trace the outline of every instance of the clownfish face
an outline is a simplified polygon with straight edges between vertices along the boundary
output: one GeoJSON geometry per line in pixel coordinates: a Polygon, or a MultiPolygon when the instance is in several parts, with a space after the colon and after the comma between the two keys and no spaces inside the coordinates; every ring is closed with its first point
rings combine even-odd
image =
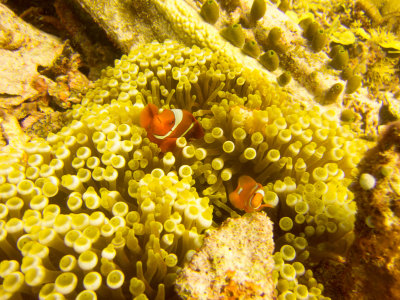
{"type": "Polygon", "coordinates": [[[168,133],[173,127],[175,123],[175,117],[174,113],[170,110],[164,110],[153,118],[152,126],[152,130],[153,134],[160,135],[164,135],[168,133]]]}
{"type": "Polygon", "coordinates": [[[265,207],[272,207],[267,204],[262,204],[265,194],[261,184],[257,183],[255,180],[248,176],[244,175],[244,176],[239,177],[238,184],[237,188],[229,194],[229,199],[231,203],[234,207],[238,209],[243,210],[248,213],[251,212],[258,211],[265,207]]]}
{"type": "Polygon", "coordinates": [[[148,104],[142,111],[140,115],[140,125],[147,130],[146,131],[152,135],[154,134],[161,135],[165,135],[174,127],[175,123],[175,117],[174,113],[170,110],[163,110],[160,114],[158,107],[153,104],[148,104]]]}
{"type": "Polygon", "coordinates": [[[257,211],[261,209],[261,205],[265,195],[265,193],[260,184],[257,184],[259,185],[255,188],[253,189],[255,190],[249,200],[248,204],[248,208],[253,211],[257,211]]]}

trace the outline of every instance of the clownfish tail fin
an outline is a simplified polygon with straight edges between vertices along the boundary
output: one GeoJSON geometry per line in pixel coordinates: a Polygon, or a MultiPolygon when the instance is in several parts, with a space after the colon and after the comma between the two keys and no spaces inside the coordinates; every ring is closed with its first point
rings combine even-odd
{"type": "Polygon", "coordinates": [[[155,105],[151,103],[149,103],[142,111],[140,115],[140,126],[148,130],[153,119],[158,113],[158,107],[155,105]]]}
{"type": "Polygon", "coordinates": [[[273,206],[269,204],[263,204],[259,206],[259,209],[268,208],[272,208],[273,206]]]}

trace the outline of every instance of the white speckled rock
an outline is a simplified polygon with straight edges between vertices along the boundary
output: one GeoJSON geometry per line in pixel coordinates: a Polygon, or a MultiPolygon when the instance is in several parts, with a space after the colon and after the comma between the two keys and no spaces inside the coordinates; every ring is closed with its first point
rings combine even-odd
{"type": "Polygon", "coordinates": [[[177,279],[176,288],[179,295],[185,299],[237,299],[273,299],[274,286],[272,279],[272,272],[274,265],[272,254],[274,248],[272,228],[272,223],[264,212],[247,214],[240,218],[229,218],[219,229],[211,231],[205,239],[202,247],[192,258],[191,262],[183,268],[177,279]]]}

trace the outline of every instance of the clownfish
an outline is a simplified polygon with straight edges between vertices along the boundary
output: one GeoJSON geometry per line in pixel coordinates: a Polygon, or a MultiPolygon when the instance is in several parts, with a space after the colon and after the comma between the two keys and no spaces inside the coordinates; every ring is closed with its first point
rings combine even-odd
{"type": "Polygon", "coordinates": [[[171,151],[175,148],[177,138],[184,137],[187,139],[194,138],[198,139],[204,137],[204,131],[200,124],[189,111],[180,109],[165,109],[160,114],[157,106],[153,104],[148,104],[143,110],[140,115],[140,124],[147,132],[147,136],[151,142],[157,143],[163,153],[171,151]]]}
{"type": "Polygon", "coordinates": [[[248,213],[258,211],[265,207],[273,207],[267,204],[262,204],[265,193],[261,184],[257,183],[254,179],[249,176],[244,175],[239,177],[238,182],[238,186],[234,191],[229,194],[229,199],[231,203],[234,207],[238,209],[243,210],[248,213]]]}

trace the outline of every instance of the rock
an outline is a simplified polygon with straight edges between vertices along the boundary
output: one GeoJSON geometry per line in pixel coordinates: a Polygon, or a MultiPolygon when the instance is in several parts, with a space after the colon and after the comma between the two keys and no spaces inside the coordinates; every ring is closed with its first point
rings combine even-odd
{"type": "Polygon", "coordinates": [[[366,156],[360,164],[360,174],[366,172],[376,177],[376,184],[374,188],[369,190],[364,190],[359,184],[355,184],[354,189],[358,208],[357,219],[355,226],[355,240],[347,259],[347,272],[348,276],[347,285],[344,290],[348,292],[346,299],[400,299],[400,250],[399,246],[400,242],[400,121],[388,124],[377,145],[367,152],[366,156]]]}
{"type": "Polygon", "coordinates": [[[37,96],[38,92],[31,84],[34,77],[38,75],[38,67],[45,68],[51,66],[53,62],[62,52],[64,47],[62,41],[58,38],[37,29],[22,20],[4,5],[0,3],[0,64],[2,67],[0,69],[0,99],[2,108],[18,105],[31,98],[37,96]]]}
{"type": "Polygon", "coordinates": [[[274,249],[272,223],[264,212],[247,214],[240,218],[228,218],[219,229],[211,231],[204,241],[203,245],[198,252],[194,254],[189,264],[184,267],[178,276],[176,283],[176,291],[183,299],[226,299],[230,298],[239,299],[272,299],[274,288],[272,273],[274,266],[272,255],[274,249]]]}

